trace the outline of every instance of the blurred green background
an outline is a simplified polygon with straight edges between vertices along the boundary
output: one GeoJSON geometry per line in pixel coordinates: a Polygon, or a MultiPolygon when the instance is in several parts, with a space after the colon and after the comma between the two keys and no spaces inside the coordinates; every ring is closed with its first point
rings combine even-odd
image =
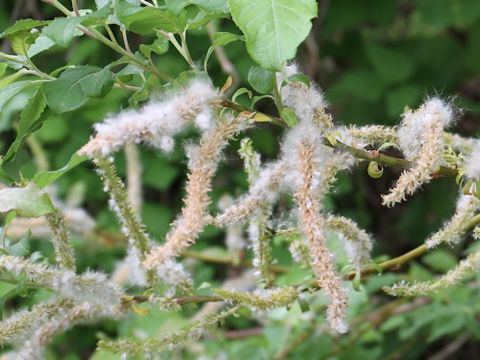
{"type": "MultiPolygon", "coordinates": [[[[465,136],[479,136],[480,122],[480,0],[336,0],[319,2],[319,18],[314,20],[312,32],[299,50],[297,62],[310,78],[315,80],[324,91],[337,124],[373,124],[396,125],[405,106],[416,107],[426,96],[435,95],[451,99],[458,108],[458,122],[453,131],[465,136]]],[[[375,254],[399,255],[417,246],[453,214],[458,188],[453,179],[438,179],[425,187],[407,202],[392,209],[381,208],[380,194],[385,193],[400,173],[400,169],[387,169],[382,179],[370,179],[363,164],[351,172],[342,174],[325,204],[328,210],[352,218],[376,237],[375,254]]],[[[180,144],[198,134],[186,133],[171,156],[166,157],[146,149],[141,149],[144,183],[143,219],[153,237],[162,238],[180,208],[185,178],[185,163],[180,144]]],[[[114,88],[106,99],[93,99],[78,110],[50,118],[35,135],[50,170],[66,164],[73,153],[84,144],[92,133],[92,124],[102,120],[107,114],[128,107],[129,92],[114,88]]],[[[97,221],[100,229],[118,233],[118,224],[106,205],[107,197],[97,176],[89,165],[82,165],[56,181],[60,197],[79,196],[84,207],[97,221]]],[[[96,41],[84,36],[76,39],[68,49],[55,48],[34,58],[37,66],[47,73],[67,63],[105,66],[119,56],[96,41]]],[[[88,358],[95,346],[95,332],[100,331],[112,335],[129,331],[110,322],[106,321],[96,327],[78,327],[57,339],[50,356],[60,359],[88,358]]],[[[76,247],[80,270],[91,268],[112,271],[115,261],[122,256],[124,249],[116,238],[106,236],[101,243],[77,239],[76,247]]],[[[237,195],[248,187],[237,152],[238,144],[232,144],[227,150],[224,161],[214,181],[213,200],[226,193],[237,195]]],[[[53,7],[36,0],[1,0],[0,5],[0,32],[19,18],[50,19],[59,15],[53,7]]],[[[4,153],[15,137],[14,125],[28,98],[28,93],[11,100],[0,115],[0,152],[4,153]]],[[[265,161],[276,157],[281,129],[271,126],[263,126],[247,133],[265,161]]],[[[244,86],[248,87],[247,74],[253,63],[240,41],[225,46],[225,51],[239,72],[244,86]]],[[[265,340],[246,339],[227,352],[235,358],[261,358],[265,340]],[[258,349],[249,354],[247,348],[258,349]]],[[[160,70],[174,77],[188,68],[182,58],[172,48],[167,54],[156,59],[160,70]]],[[[201,62],[211,42],[205,30],[190,32],[188,40],[193,59],[201,62]]],[[[402,358],[422,358],[447,343],[449,338],[441,337],[429,343],[414,344],[402,358]]],[[[196,266],[195,279],[199,283],[205,280],[221,281],[225,272],[223,267],[204,264],[196,266]]],[[[449,268],[435,268],[435,260],[417,261],[409,270],[426,279],[449,268]]],[[[315,341],[303,343],[295,358],[322,358],[320,349],[313,355],[307,350],[315,343],[315,349],[330,346],[325,338],[317,337],[315,341]]],[[[223,232],[208,228],[196,248],[223,244],[223,232]]],[[[357,352],[365,350],[365,358],[382,358],[390,340],[384,338],[380,353],[374,351],[377,339],[371,339],[365,348],[355,348],[357,352]]],[[[228,77],[221,70],[216,58],[212,55],[208,70],[216,85],[221,86],[228,77]]],[[[240,32],[230,20],[222,20],[215,23],[218,31],[240,32]]],[[[134,50],[142,43],[151,43],[153,39],[129,34],[130,45],[134,50]]],[[[423,336],[420,324],[415,332],[404,335],[403,345],[423,336]]],[[[27,178],[37,170],[35,160],[23,166],[22,172],[27,178]]],[[[34,242],[30,251],[41,249],[47,255],[53,252],[47,243],[34,242]]],[[[462,256],[461,248],[442,253],[449,261],[462,256]]],[[[463,351],[466,359],[480,349],[472,341],[463,351]]],[[[121,152],[116,158],[120,175],[125,175],[124,157],[121,152]]],[[[274,109],[266,100],[258,104],[263,111],[270,112],[274,109]]],[[[78,1],[81,7],[95,8],[95,1],[78,1]]],[[[447,333],[454,337],[464,328],[462,323],[447,333]]],[[[7,304],[7,308],[15,308],[23,300],[15,299],[7,304]]],[[[8,40],[0,43],[1,51],[10,52],[8,40]]],[[[339,357],[348,359],[349,351],[345,350],[339,357]]],[[[364,300],[363,305],[364,312],[370,304],[364,300]]],[[[174,314],[164,321],[176,321],[174,314]]],[[[452,315],[444,320],[451,323],[452,315]]],[[[164,314],[154,319],[167,318],[164,314]]]]}

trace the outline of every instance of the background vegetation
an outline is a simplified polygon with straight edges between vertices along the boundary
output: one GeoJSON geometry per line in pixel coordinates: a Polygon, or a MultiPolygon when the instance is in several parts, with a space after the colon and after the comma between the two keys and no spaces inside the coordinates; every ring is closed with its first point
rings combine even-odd
{"type": "MultiPolygon", "coordinates": [[[[396,124],[405,105],[415,108],[428,95],[439,94],[443,97],[455,97],[454,103],[465,112],[458,120],[458,132],[465,136],[477,136],[480,128],[480,2],[473,0],[363,0],[319,0],[319,15],[307,40],[300,48],[297,59],[306,74],[324,89],[335,120],[345,124],[396,124]]],[[[458,249],[442,248],[408,264],[398,272],[369,277],[353,300],[348,313],[352,328],[348,336],[337,338],[325,331],[321,319],[304,319],[296,312],[274,311],[267,323],[248,321],[242,317],[229,320],[225,329],[204,343],[181,352],[163,354],[165,358],[269,359],[276,355],[292,359],[317,359],[332,356],[337,358],[442,359],[449,349],[460,351],[463,359],[474,358],[479,350],[480,327],[478,323],[480,312],[478,282],[472,282],[430,298],[394,300],[381,292],[381,288],[400,279],[427,280],[453,267],[465,254],[458,249]]],[[[331,196],[326,201],[327,208],[355,220],[376,237],[375,254],[395,257],[419,245],[426,236],[441,226],[453,213],[457,187],[453,179],[438,179],[427,186],[408,202],[387,210],[381,206],[380,194],[385,193],[401,169],[387,169],[382,179],[370,179],[362,166],[350,174],[341,175],[331,196]]],[[[83,164],[56,181],[58,196],[71,204],[83,206],[96,221],[96,230],[87,236],[74,238],[79,271],[90,268],[113,272],[116,261],[124,256],[125,245],[99,179],[89,164],[83,164]]],[[[114,88],[105,99],[91,99],[79,109],[49,118],[34,135],[35,145],[28,144],[33,156],[21,169],[27,179],[39,168],[57,169],[65,165],[75,151],[88,141],[94,123],[102,120],[107,114],[129,106],[130,91],[114,88]]],[[[147,149],[141,149],[144,185],[143,220],[152,236],[162,238],[180,208],[186,168],[179,146],[171,156],[165,157],[147,149]]],[[[105,321],[95,326],[78,326],[56,339],[48,354],[48,359],[114,359],[119,357],[94,351],[98,334],[146,336],[185,323],[189,316],[199,310],[192,305],[179,313],[152,312],[149,316],[133,314],[121,322],[105,321]]],[[[36,57],[36,65],[47,73],[66,63],[104,66],[118,58],[117,54],[93,39],[77,37],[68,49],[57,47],[36,57]]],[[[5,0],[0,3],[0,31],[22,18],[51,19],[59,14],[55,8],[39,1],[27,0],[5,0]]],[[[227,150],[228,165],[223,164],[214,181],[213,200],[227,193],[237,194],[248,187],[235,144],[227,150]]],[[[242,270],[239,266],[196,261],[193,257],[186,262],[193,271],[197,287],[205,281],[217,285],[242,270]]],[[[5,104],[0,115],[0,153],[4,153],[15,138],[19,111],[26,106],[27,93],[5,104]]],[[[267,125],[247,133],[264,159],[275,158],[280,128],[267,125]]],[[[243,84],[248,85],[248,71],[254,64],[240,41],[225,46],[226,54],[233,63],[243,84]]],[[[225,234],[209,227],[191,251],[215,250],[221,254],[225,234]]],[[[162,71],[175,76],[189,68],[177,52],[170,51],[155,61],[162,71]]],[[[190,32],[189,43],[192,59],[202,61],[210,40],[206,29],[190,32]]],[[[18,255],[36,252],[45,257],[53,257],[53,249],[49,243],[35,239],[21,243],[18,255]]],[[[39,301],[45,295],[39,290],[34,298],[8,297],[3,312],[39,301]]],[[[216,57],[212,56],[208,69],[217,86],[223,85],[227,76],[221,69],[216,57]]],[[[280,240],[273,246],[280,265],[291,265],[290,255],[280,240]]],[[[293,268],[277,279],[277,283],[305,276],[304,269],[293,268]]],[[[240,32],[231,21],[215,20],[217,31],[240,32]]],[[[154,40],[131,34],[129,42],[132,49],[154,40]]],[[[115,160],[121,175],[126,175],[123,154],[118,153],[115,160]]],[[[12,286],[0,282],[0,295],[6,294],[12,286]]],[[[84,8],[95,8],[94,1],[78,1],[84,8]]],[[[9,52],[9,42],[5,38],[0,44],[2,51],[9,52]]],[[[185,139],[196,135],[186,133],[185,139]]]]}

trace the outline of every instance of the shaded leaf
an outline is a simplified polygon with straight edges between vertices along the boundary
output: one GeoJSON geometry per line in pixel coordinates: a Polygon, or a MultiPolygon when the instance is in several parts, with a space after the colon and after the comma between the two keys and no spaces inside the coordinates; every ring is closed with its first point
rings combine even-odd
{"type": "Polygon", "coordinates": [[[275,73],[257,66],[254,66],[250,68],[248,75],[248,80],[252,87],[258,92],[262,94],[267,94],[273,91],[275,81],[274,77],[275,73]]]}
{"type": "Polygon", "coordinates": [[[36,174],[35,175],[32,181],[39,186],[40,189],[50,184],[63,175],[78,165],[87,160],[87,156],[80,156],[76,153],[74,153],[71,158],[69,162],[63,167],[57,170],[53,171],[42,171],[36,174]]]}
{"type": "Polygon", "coordinates": [[[40,189],[36,184],[30,183],[25,187],[19,187],[5,188],[0,190],[0,212],[7,212],[15,209],[18,215],[26,217],[38,217],[45,214],[55,212],[55,209],[48,195],[40,190],[40,189]]]}

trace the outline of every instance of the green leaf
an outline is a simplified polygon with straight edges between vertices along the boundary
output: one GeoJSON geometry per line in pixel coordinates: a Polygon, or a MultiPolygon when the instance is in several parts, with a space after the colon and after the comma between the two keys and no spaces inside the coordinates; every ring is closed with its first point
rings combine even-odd
{"type": "Polygon", "coordinates": [[[38,217],[45,214],[54,212],[56,211],[48,195],[42,191],[36,184],[30,183],[25,187],[19,187],[5,188],[0,190],[0,212],[7,212],[15,209],[19,216],[29,217],[38,217]]]}
{"type": "Polygon", "coordinates": [[[445,250],[441,249],[437,249],[427,254],[422,258],[422,262],[427,265],[434,270],[441,272],[445,272],[451,269],[456,266],[458,262],[455,256],[445,250]]]}
{"type": "Polygon", "coordinates": [[[113,85],[113,77],[111,73],[107,68],[103,69],[92,66],[76,66],[65,71],[55,80],[44,84],[42,90],[48,105],[52,110],[58,113],[62,113],[76,109],[80,107],[88,101],[89,97],[100,96],[104,95],[113,85]]]}
{"type": "Polygon", "coordinates": [[[192,0],[189,2],[196,5],[201,9],[208,13],[225,14],[229,13],[229,9],[226,0],[192,0]]]}
{"type": "Polygon", "coordinates": [[[43,29],[42,34],[52,40],[56,44],[62,47],[68,47],[75,36],[80,36],[84,34],[78,29],[81,19],[80,17],[72,18],[67,18],[63,17],[54,19],[52,23],[43,29]]]}
{"type": "Polygon", "coordinates": [[[16,288],[16,292],[19,296],[24,297],[26,297],[28,292],[27,281],[25,276],[22,276],[22,277],[20,280],[17,284],[16,288]]]}
{"type": "Polygon", "coordinates": [[[311,19],[317,16],[317,2],[313,0],[301,0],[297,1],[285,0],[227,0],[234,21],[246,36],[247,51],[254,60],[263,68],[276,71],[281,70],[283,63],[295,56],[297,48],[307,36],[312,26],[311,19]]]}
{"type": "Polygon", "coordinates": [[[240,40],[245,42],[245,38],[244,36],[226,32],[218,32],[213,35],[213,42],[211,46],[209,48],[206,55],[204,62],[204,69],[206,69],[209,58],[217,46],[224,46],[232,42],[240,40]]]}
{"type": "Polygon", "coordinates": [[[252,98],[252,92],[246,88],[242,87],[235,91],[235,92],[232,96],[232,102],[235,102],[237,97],[245,93],[247,94],[249,98],[252,98]]]}
{"type": "Polygon", "coordinates": [[[257,66],[254,66],[250,68],[248,75],[248,80],[252,87],[258,92],[262,94],[267,94],[272,92],[274,87],[275,81],[275,73],[257,66]]]}
{"type": "Polygon", "coordinates": [[[158,38],[150,45],[141,44],[140,46],[140,50],[143,55],[148,58],[150,58],[152,52],[156,53],[157,55],[161,55],[167,52],[169,48],[169,43],[168,39],[163,36],[162,36],[158,38]]]}
{"type": "Polygon", "coordinates": [[[367,54],[374,68],[380,77],[389,83],[393,83],[408,79],[414,70],[414,65],[411,59],[398,50],[376,45],[371,45],[367,47],[367,54]]]}
{"type": "Polygon", "coordinates": [[[34,42],[32,40],[31,42],[32,36],[29,32],[19,32],[12,35],[9,35],[8,38],[10,42],[12,48],[15,53],[21,55],[25,55],[29,49],[30,45],[30,44],[34,42]]]}
{"type": "Polygon", "coordinates": [[[63,167],[57,170],[53,171],[42,171],[36,174],[35,175],[32,181],[40,187],[38,188],[43,188],[50,184],[63,175],[78,165],[87,160],[87,156],[80,156],[76,153],[74,153],[71,158],[69,162],[63,167]]]}
{"type": "Polygon", "coordinates": [[[0,76],[3,76],[5,73],[8,66],[7,63],[0,63],[0,76]]]}
{"type": "Polygon", "coordinates": [[[152,33],[156,29],[174,33],[182,33],[186,26],[186,17],[184,12],[180,13],[177,17],[169,11],[153,7],[140,7],[142,6],[132,4],[125,0],[117,0],[115,7],[116,14],[120,21],[131,31],[143,35],[147,35],[152,33]]]}
{"type": "Polygon", "coordinates": [[[15,22],[15,24],[6,29],[3,33],[0,34],[0,38],[20,32],[29,31],[34,28],[40,26],[45,25],[50,23],[50,21],[42,21],[30,19],[20,19],[15,22]]]}
{"type": "Polygon", "coordinates": [[[45,101],[40,91],[37,91],[27,104],[20,116],[16,138],[9,148],[2,162],[2,167],[9,176],[18,181],[19,179],[19,169],[29,157],[25,150],[21,151],[20,150],[27,138],[31,133],[39,128],[44,119],[40,118],[45,108],[45,101]]]}
{"type": "MultiPolygon", "coordinates": [[[[15,81],[21,77],[25,75],[28,70],[26,69],[22,69],[14,73],[9,76],[5,77],[0,80],[0,87],[2,87],[11,83],[15,81]]],[[[5,63],[1,64],[4,65],[8,65],[5,63]]]]}
{"type": "Polygon", "coordinates": [[[298,119],[297,121],[296,115],[293,109],[288,107],[284,107],[281,112],[281,117],[286,123],[290,128],[295,127],[298,123],[298,119]]]}
{"type": "Polygon", "coordinates": [[[303,82],[309,89],[310,87],[310,83],[309,79],[303,74],[299,73],[297,74],[295,74],[288,77],[287,80],[282,82],[282,87],[286,85],[288,82],[297,81],[303,82]]]}
{"type": "Polygon", "coordinates": [[[274,100],[274,97],[270,95],[262,95],[260,96],[256,96],[252,97],[251,107],[253,108],[257,102],[261,100],[266,98],[270,98],[270,99],[274,100]]]}
{"type": "Polygon", "coordinates": [[[0,112],[2,111],[3,107],[8,101],[9,100],[16,95],[26,87],[30,82],[31,81],[25,80],[23,81],[18,81],[7,85],[0,88],[0,112]]]}
{"type": "Polygon", "coordinates": [[[306,298],[298,296],[297,301],[299,305],[302,312],[303,313],[308,312],[310,310],[310,306],[306,298]]]}
{"type": "Polygon", "coordinates": [[[113,76],[111,72],[108,67],[107,67],[98,72],[92,73],[87,75],[78,82],[84,94],[89,97],[101,97],[105,95],[109,92],[113,85],[113,76]]]}

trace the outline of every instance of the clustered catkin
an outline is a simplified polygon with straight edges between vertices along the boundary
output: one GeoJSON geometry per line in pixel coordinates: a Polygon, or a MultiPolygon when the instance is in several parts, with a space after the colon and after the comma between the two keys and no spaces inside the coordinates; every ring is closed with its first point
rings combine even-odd
{"type": "Polygon", "coordinates": [[[473,195],[465,195],[461,194],[457,201],[456,211],[452,218],[444,225],[442,229],[430,236],[425,243],[428,249],[433,249],[442,243],[446,243],[450,245],[455,245],[459,243],[463,236],[470,226],[469,224],[480,208],[480,199],[473,195]]]}
{"type": "Polygon", "coordinates": [[[301,143],[298,150],[299,166],[299,171],[302,177],[300,185],[295,196],[300,208],[300,220],[311,252],[312,266],[317,276],[318,285],[327,293],[332,302],[327,306],[327,316],[332,328],[341,333],[348,331],[348,326],[344,319],[347,305],[347,299],[344,289],[342,289],[340,277],[337,275],[331,254],[327,247],[323,228],[319,213],[318,203],[314,193],[315,183],[315,177],[314,173],[318,167],[315,163],[313,145],[306,143],[301,143]]]}
{"type": "Polygon", "coordinates": [[[477,272],[480,266],[480,252],[475,252],[462,261],[453,269],[435,281],[421,282],[410,284],[404,281],[400,283],[396,284],[391,287],[383,288],[387,293],[393,296],[424,296],[444,290],[459,283],[466,277],[471,274],[477,272]]]}
{"type": "Polygon", "coordinates": [[[448,104],[437,98],[431,98],[424,103],[417,111],[413,112],[410,109],[403,114],[403,119],[398,131],[399,143],[401,149],[407,158],[415,162],[413,166],[402,173],[395,186],[390,190],[389,194],[382,195],[383,201],[383,205],[390,207],[399,202],[405,199],[407,195],[411,195],[423,184],[427,183],[432,179],[431,174],[435,172],[438,167],[441,163],[441,157],[444,145],[442,137],[442,133],[444,128],[453,122],[453,110],[448,104]]]}
{"type": "MultiPolygon", "coordinates": [[[[309,264],[315,274],[318,286],[328,295],[327,316],[331,328],[343,334],[349,329],[345,319],[348,298],[337,270],[334,256],[327,246],[326,235],[329,230],[338,233],[353,267],[358,271],[371,262],[372,238],[349,219],[324,213],[321,202],[335,181],[338,172],[352,166],[355,159],[351,155],[323,145],[326,136],[337,133],[345,144],[361,148],[389,142],[398,143],[405,156],[413,165],[402,174],[389,194],[383,196],[383,205],[392,206],[427,182],[441,164],[444,145],[466,150],[465,175],[472,179],[480,179],[480,167],[475,159],[480,146],[458,136],[445,134],[443,130],[453,122],[453,111],[450,105],[437,98],[428,99],[418,110],[404,112],[400,128],[379,126],[349,127],[335,126],[326,109],[327,103],[317,86],[287,79],[298,72],[296,65],[289,65],[284,70],[287,80],[277,75],[281,107],[293,108],[299,124],[285,132],[278,159],[263,165],[248,139],[243,139],[239,153],[244,161],[250,187],[246,195],[220,209],[221,213],[213,216],[208,213],[212,183],[223,150],[235,135],[251,126],[251,117],[241,113],[235,118],[228,110],[214,111],[214,106],[220,106],[219,93],[208,81],[198,79],[161,101],[152,101],[138,110],[129,110],[110,116],[102,123],[95,125],[96,134],[78,153],[91,157],[110,197],[109,205],[121,222],[123,232],[129,242],[126,258],[120,263],[111,279],[96,271],[75,275],[73,253],[68,246],[66,231],[56,214],[46,218],[58,240],[55,244],[60,269],[32,263],[17,257],[0,255],[0,269],[24,276],[38,286],[49,288],[59,293],[54,298],[13,315],[0,324],[0,337],[3,342],[23,343],[23,348],[13,353],[16,359],[42,358],[45,345],[58,333],[78,323],[105,317],[116,317],[125,295],[118,285],[154,286],[160,281],[172,287],[159,296],[152,296],[150,301],[165,310],[178,310],[180,306],[174,296],[178,287],[190,292],[192,281],[176,258],[195,242],[206,225],[227,227],[227,247],[233,252],[244,248],[242,223],[248,222],[248,232],[254,255],[253,264],[263,280],[262,286],[250,291],[253,283],[250,278],[241,285],[243,291],[231,289],[213,289],[214,293],[233,307],[195,322],[188,328],[163,336],[141,340],[100,341],[100,348],[131,355],[143,353],[146,357],[164,348],[171,349],[190,340],[195,340],[244,306],[260,312],[291,304],[300,296],[297,287],[267,288],[271,285],[270,268],[272,263],[270,243],[276,224],[272,220],[274,206],[281,193],[292,194],[296,204],[289,214],[293,221],[297,236],[289,247],[295,260],[309,264]],[[138,216],[141,199],[141,183],[138,178],[139,168],[134,170],[135,194],[128,196],[126,187],[114,169],[112,153],[129,144],[145,143],[166,152],[173,151],[175,136],[191,122],[202,132],[199,144],[185,146],[188,163],[186,194],[181,213],[173,223],[164,243],[155,247],[138,216]]],[[[479,209],[480,201],[474,195],[461,195],[457,203],[457,212],[443,228],[427,240],[426,246],[430,249],[443,242],[456,245],[479,209]]],[[[459,282],[462,277],[478,268],[480,256],[476,253],[464,260],[453,270],[435,282],[395,285],[385,291],[393,295],[420,295],[438,291],[459,282]]],[[[130,148],[131,161],[136,165],[141,166],[130,148]]]]}
{"type": "Polygon", "coordinates": [[[211,188],[211,180],[216,171],[218,163],[220,159],[221,152],[231,138],[247,124],[238,124],[232,117],[226,116],[218,124],[208,131],[204,133],[197,150],[192,155],[189,162],[189,170],[188,179],[186,187],[186,195],[181,215],[174,223],[171,231],[167,235],[165,244],[153,250],[148,254],[144,263],[145,267],[150,269],[161,263],[168,258],[178,256],[194,242],[208,221],[207,208],[211,201],[209,195],[211,188]]]}
{"type": "Polygon", "coordinates": [[[194,80],[182,91],[162,101],[153,101],[144,106],[139,110],[129,110],[110,116],[103,122],[95,125],[96,135],[79,151],[79,155],[87,155],[91,157],[106,157],[127,144],[136,144],[144,142],[156,148],[170,153],[174,146],[173,136],[182,131],[189,122],[193,121],[200,130],[208,130],[212,124],[212,109],[210,103],[219,96],[217,92],[207,80],[194,80]]]}

